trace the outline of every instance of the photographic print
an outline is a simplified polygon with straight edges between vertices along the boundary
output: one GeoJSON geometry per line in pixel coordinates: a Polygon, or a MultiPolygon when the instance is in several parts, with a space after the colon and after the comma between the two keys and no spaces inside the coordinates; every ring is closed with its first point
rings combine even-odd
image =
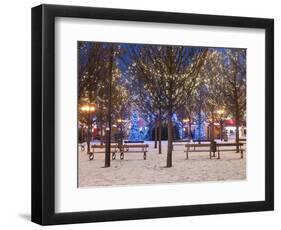
{"type": "Polygon", "coordinates": [[[226,48],[144,44],[111,43],[105,42],[77,41],[78,72],[78,123],[77,141],[78,157],[78,187],[156,184],[242,180],[246,180],[246,137],[247,133],[246,114],[246,48],[226,48]]]}
{"type": "Polygon", "coordinates": [[[259,18],[103,8],[43,4],[32,8],[32,146],[32,189],[31,220],[36,223],[46,225],[125,220],[249,212],[274,210],[274,20],[269,18],[259,18]]]}

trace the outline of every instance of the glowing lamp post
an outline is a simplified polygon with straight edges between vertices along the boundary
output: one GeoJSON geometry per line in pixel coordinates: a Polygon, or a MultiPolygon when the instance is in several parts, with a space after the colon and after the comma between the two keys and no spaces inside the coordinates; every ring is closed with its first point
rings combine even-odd
{"type": "Polygon", "coordinates": [[[94,105],[88,104],[89,105],[85,105],[81,106],[80,110],[87,115],[87,152],[89,155],[90,149],[90,133],[92,125],[92,114],[96,109],[94,105]]]}

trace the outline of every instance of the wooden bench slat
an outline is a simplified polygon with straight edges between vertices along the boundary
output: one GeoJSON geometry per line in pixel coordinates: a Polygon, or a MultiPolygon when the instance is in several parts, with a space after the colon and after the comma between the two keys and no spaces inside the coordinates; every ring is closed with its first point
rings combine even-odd
{"type": "Polygon", "coordinates": [[[235,146],[239,145],[240,146],[244,145],[244,143],[240,143],[236,144],[235,142],[235,144],[231,143],[217,143],[216,146],[235,146]]]}
{"type": "Polygon", "coordinates": [[[186,144],[186,147],[190,146],[191,147],[198,147],[211,146],[211,144],[186,144]]]}
{"type": "Polygon", "coordinates": [[[118,146],[121,147],[127,148],[128,147],[132,148],[136,147],[134,148],[143,147],[149,147],[149,145],[147,144],[141,144],[135,145],[137,144],[131,144],[129,145],[127,144],[123,145],[118,146]]]}
{"type": "MultiPolygon", "coordinates": [[[[92,148],[106,148],[106,145],[91,145],[92,148]]],[[[109,146],[113,147],[117,147],[119,145],[115,144],[113,144],[109,146]]]]}
{"type": "Polygon", "coordinates": [[[144,141],[124,141],[125,145],[127,143],[144,143],[144,141]]]}

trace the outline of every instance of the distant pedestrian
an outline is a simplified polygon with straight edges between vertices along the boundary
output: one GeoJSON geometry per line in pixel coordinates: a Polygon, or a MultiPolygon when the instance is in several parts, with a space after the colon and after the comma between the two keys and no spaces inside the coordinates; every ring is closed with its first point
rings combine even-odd
{"type": "Polygon", "coordinates": [[[223,138],[226,143],[228,140],[228,136],[227,131],[226,129],[223,133],[223,138]]]}

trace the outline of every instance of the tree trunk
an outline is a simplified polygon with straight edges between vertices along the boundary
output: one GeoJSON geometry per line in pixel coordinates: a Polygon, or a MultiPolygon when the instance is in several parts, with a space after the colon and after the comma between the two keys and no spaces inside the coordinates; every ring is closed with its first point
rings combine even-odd
{"type": "Polygon", "coordinates": [[[223,122],[224,121],[220,120],[220,136],[221,142],[223,139],[223,122]]]}
{"type": "Polygon", "coordinates": [[[239,150],[239,118],[236,118],[236,151],[238,154],[239,150]]]}
{"type": "Polygon", "coordinates": [[[192,136],[191,133],[192,135],[191,130],[191,118],[189,121],[189,140],[193,139],[192,138],[192,136]]]}
{"type": "MultiPolygon", "coordinates": [[[[149,138],[152,142],[153,138],[153,129],[151,128],[150,131],[150,138],[149,138]]],[[[150,127],[154,127],[153,126],[150,122],[149,127],[150,127]]]]}
{"type": "Polygon", "coordinates": [[[111,143],[111,135],[110,124],[108,121],[106,125],[105,136],[105,167],[110,167],[110,159],[111,145],[110,147],[111,143]]]}
{"type": "Polygon", "coordinates": [[[159,127],[158,125],[159,129],[159,140],[158,138],[159,142],[159,146],[158,151],[159,149],[158,153],[161,154],[162,152],[162,146],[161,142],[162,136],[162,121],[160,117],[159,122],[159,127]]]}
{"type": "Polygon", "coordinates": [[[112,84],[112,78],[113,72],[112,74],[113,64],[113,55],[114,55],[113,51],[113,47],[111,44],[111,53],[109,65],[109,73],[108,96],[108,105],[106,131],[106,139],[105,158],[105,167],[110,167],[110,163],[111,147],[111,110],[112,84]]]}
{"type": "Polygon", "coordinates": [[[100,116],[99,115],[100,123],[100,140],[102,146],[104,141],[103,138],[103,105],[104,107],[103,103],[101,103],[100,116]]]}
{"type": "Polygon", "coordinates": [[[211,141],[214,141],[215,138],[214,137],[215,132],[214,119],[214,113],[213,111],[211,116],[212,116],[211,120],[212,118],[211,127],[211,141]]]}
{"type": "Polygon", "coordinates": [[[82,125],[81,132],[81,136],[80,134],[81,140],[80,142],[83,143],[84,141],[84,127],[82,125]]]}
{"type": "Polygon", "coordinates": [[[154,135],[154,148],[157,148],[157,135],[158,137],[157,132],[158,126],[157,128],[158,124],[158,120],[156,119],[155,123],[155,127],[154,132],[155,130],[154,135]]]}
{"type": "Polygon", "coordinates": [[[87,152],[89,155],[90,149],[90,133],[91,125],[90,116],[90,112],[88,112],[87,123],[87,127],[88,125],[87,130],[87,152]]]}
{"type": "Polygon", "coordinates": [[[198,116],[199,122],[199,135],[198,133],[199,138],[198,136],[199,140],[198,143],[201,144],[201,132],[202,118],[201,120],[202,116],[201,111],[202,104],[200,104],[198,116]]]}
{"type": "Polygon", "coordinates": [[[181,139],[184,139],[184,122],[182,120],[182,124],[181,127],[182,125],[181,130],[181,139]]]}
{"type": "MultiPolygon", "coordinates": [[[[171,79],[170,78],[167,85],[168,95],[168,137],[167,156],[167,168],[172,167],[172,152],[173,148],[172,144],[173,136],[173,125],[172,121],[173,111],[173,104],[172,100],[173,92],[173,80],[171,79]]],[[[174,59],[173,55],[172,46],[168,46],[167,48],[167,52],[168,62],[167,61],[168,73],[172,76],[175,72],[174,59]]]]}
{"type": "Polygon", "coordinates": [[[168,142],[167,157],[167,167],[172,167],[172,140],[173,137],[172,136],[173,132],[172,131],[173,126],[172,123],[172,118],[173,117],[169,116],[168,121],[168,142]]]}
{"type": "Polygon", "coordinates": [[[87,152],[89,155],[90,149],[90,128],[88,125],[87,134],[87,152]]]}
{"type": "Polygon", "coordinates": [[[100,121],[100,140],[102,146],[103,144],[103,123],[104,122],[100,121]]]}

